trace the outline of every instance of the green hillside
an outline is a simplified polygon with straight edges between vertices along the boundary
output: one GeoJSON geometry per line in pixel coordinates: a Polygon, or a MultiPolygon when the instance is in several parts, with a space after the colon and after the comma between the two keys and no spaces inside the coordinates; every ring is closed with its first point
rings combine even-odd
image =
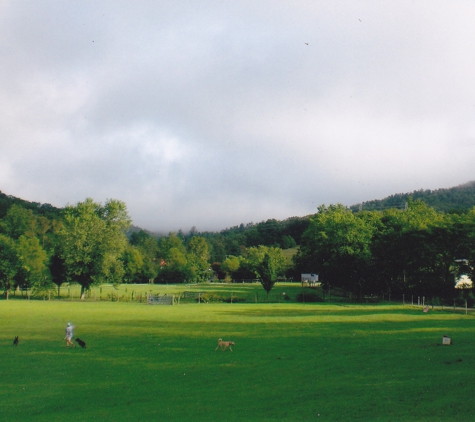
{"type": "Polygon", "coordinates": [[[403,209],[410,198],[414,200],[421,200],[438,211],[443,212],[458,213],[463,212],[475,206],[475,181],[472,181],[455,187],[435,190],[419,190],[408,193],[403,193],[395,194],[380,200],[372,200],[350,206],[350,208],[355,211],[362,209],[367,210],[381,210],[389,208],[396,208],[403,209]]]}

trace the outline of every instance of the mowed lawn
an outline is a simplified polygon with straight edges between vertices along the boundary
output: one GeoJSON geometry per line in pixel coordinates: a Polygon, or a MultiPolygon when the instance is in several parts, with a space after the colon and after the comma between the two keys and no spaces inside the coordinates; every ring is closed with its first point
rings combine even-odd
{"type": "Polygon", "coordinates": [[[189,304],[174,306],[152,306],[136,303],[2,300],[0,304],[0,346],[2,362],[0,366],[0,421],[85,421],[92,420],[115,421],[356,421],[475,421],[474,384],[475,352],[475,320],[473,316],[447,311],[422,312],[420,308],[397,306],[339,306],[328,304],[189,304]],[[87,349],[65,349],[64,327],[69,320],[76,326],[75,335],[87,342],[87,349]],[[235,341],[234,352],[214,351],[219,337],[235,341]],[[450,335],[455,343],[451,346],[442,346],[442,334],[450,335]],[[21,338],[17,348],[12,345],[15,334],[21,338]]]}

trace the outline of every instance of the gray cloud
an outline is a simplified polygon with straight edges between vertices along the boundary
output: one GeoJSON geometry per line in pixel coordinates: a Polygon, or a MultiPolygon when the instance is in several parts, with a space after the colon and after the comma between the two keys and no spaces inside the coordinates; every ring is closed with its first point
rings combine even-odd
{"type": "Polygon", "coordinates": [[[94,2],[7,2],[0,4],[0,56],[0,190],[30,200],[62,206],[91,197],[98,201],[116,197],[126,202],[135,224],[152,230],[165,231],[195,226],[200,230],[218,230],[234,224],[313,213],[320,203],[353,203],[417,189],[448,187],[474,179],[472,162],[475,155],[475,84],[472,75],[475,64],[475,6],[467,0],[449,4],[441,1],[360,2],[260,1],[227,2],[207,1],[196,4],[184,1],[94,2]]]}

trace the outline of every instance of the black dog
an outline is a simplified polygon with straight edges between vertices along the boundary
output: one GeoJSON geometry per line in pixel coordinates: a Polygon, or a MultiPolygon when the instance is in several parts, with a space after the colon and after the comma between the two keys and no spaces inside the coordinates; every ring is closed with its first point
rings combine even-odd
{"type": "Polygon", "coordinates": [[[75,340],[82,348],[86,348],[86,343],[82,340],[80,338],[76,338],[75,340]]]}
{"type": "Polygon", "coordinates": [[[19,341],[19,340],[18,336],[16,336],[13,342],[13,345],[16,346],[18,345],[19,341]]]}

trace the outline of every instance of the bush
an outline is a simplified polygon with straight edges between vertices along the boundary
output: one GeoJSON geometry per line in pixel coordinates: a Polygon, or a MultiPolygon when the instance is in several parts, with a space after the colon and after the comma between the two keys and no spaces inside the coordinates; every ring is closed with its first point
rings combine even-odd
{"type": "Polygon", "coordinates": [[[323,299],[317,294],[312,292],[308,293],[303,293],[303,292],[296,295],[296,301],[299,302],[303,303],[316,302],[323,302],[323,299]]]}

